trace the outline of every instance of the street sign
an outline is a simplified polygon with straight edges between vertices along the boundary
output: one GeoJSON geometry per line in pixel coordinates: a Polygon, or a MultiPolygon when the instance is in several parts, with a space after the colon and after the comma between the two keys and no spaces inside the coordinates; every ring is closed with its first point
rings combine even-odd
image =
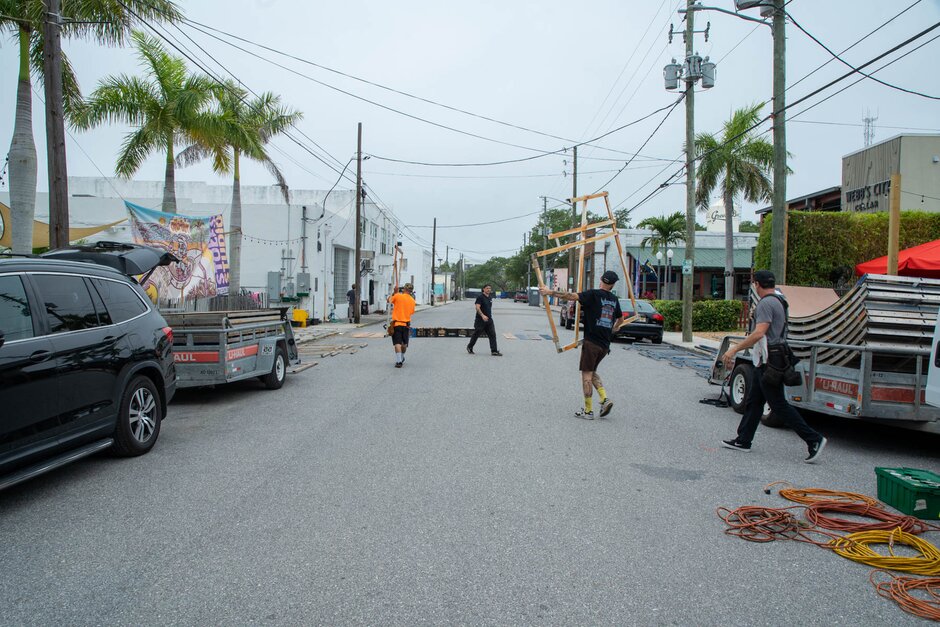
{"type": "Polygon", "coordinates": [[[689,259],[685,259],[687,260],[683,260],[682,272],[683,276],[693,276],[693,260],[689,259]]]}

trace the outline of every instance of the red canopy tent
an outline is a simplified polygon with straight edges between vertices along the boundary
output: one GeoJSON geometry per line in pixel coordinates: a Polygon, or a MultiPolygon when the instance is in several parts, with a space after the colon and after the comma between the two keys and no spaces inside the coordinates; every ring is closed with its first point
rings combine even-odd
{"type": "MultiPolygon", "coordinates": [[[[940,239],[917,246],[899,251],[898,260],[898,274],[902,276],[929,278],[940,278],[940,239]]],[[[860,276],[867,274],[887,274],[887,255],[876,259],[855,265],[856,274],[860,276]]]]}

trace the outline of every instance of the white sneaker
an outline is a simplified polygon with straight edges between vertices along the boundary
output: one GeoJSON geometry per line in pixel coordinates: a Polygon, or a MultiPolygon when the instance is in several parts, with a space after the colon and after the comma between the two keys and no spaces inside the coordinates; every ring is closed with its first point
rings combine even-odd
{"type": "Polygon", "coordinates": [[[574,416],[580,418],[587,420],[594,420],[594,415],[593,411],[585,411],[583,408],[575,412],[574,416]]]}

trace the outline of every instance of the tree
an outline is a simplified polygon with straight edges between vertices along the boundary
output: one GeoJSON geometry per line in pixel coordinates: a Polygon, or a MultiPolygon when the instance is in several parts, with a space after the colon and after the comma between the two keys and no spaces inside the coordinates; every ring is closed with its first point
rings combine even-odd
{"type": "Polygon", "coordinates": [[[739,225],[739,232],[745,233],[759,233],[761,230],[761,226],[751,221],[742,221],[739,225]]]}
{"type": "Polygon", "coordinates": [[[508,259],[504,257],[493,257],[485,262],[474,266],[466,271],[466,284],[468,288],[481,288],[487,284],[492,285],[495,291],[507,291],[510,287],[505,274],[508,259]]]}
{"type": "Polygon", "coordinates": [[[136,130],[126,135],[115,168],[117,175],[127,178],[136,173],[150,153],[162,151],[166,158],[164,193],[162,206],[163,212],[176,213],[175,180],[175,147],[183,142],[189,144],[224,135],[217,118],[206,109],[213,96],[220,93],[220,86],[207,76],[189,74],[183,59],[169,54],[157,39],[135,30],[131,36],[137,48],[138,56],[147,74],[144,78],[122,75],[106,77],[74,115],[74,126],[86,130],[107,122],[119,121],[136,126],[136,130]]]}
{"type": "Polygon", "coordinates": [[[771,200],[772,188],[770,173],[773,166],[773,147],[771,143],[753,135],[752,129],[758,121],[762,104],[755,104],[735,111],[730,119],[724,123],[720,137],[705,132],[695,137],[695,153],[701,160],[697,172],[696,201],[700,208],[707,210],[713,192],[720,187],[725,211],[725,300],[734,299],[733,219],[735,198],[741,196],[751,202],[771,200]]]}
{"type": "MultiPolygon", "coordinates": [[[[0,30],[12,33],[18,42],[19,66],[17,76],[16,105],[12,139],[8,156],[13,252],[27,253],[31,251],[37,175],[37,156],[32,130],[32,72],[43,79],[43,56],[44,52],[43,27],[45,12],[45,0],[0,0],[0,30]]],[[[123,43],[135,19],[134,12],[143,20],[176,21],[182,17],[174,2],[166,0],[85,0],[66,3],[67,14],[64,18],[61,30],[62,37],[90,38],[103,44],[114,45],[123,43]]],[[[81,97],[75,74],[67,58],[63,54],[63,104],[67,116],[71,116],[81,97]]]]}
{"type": "Polygon", "coordinates": [[[683,212],[678,211],[668,216],[646,218],[637,225],[638,228],[650,230],[652,233],[644,238],[641,242],[641,248],[645,248],[647,244],[651,246],[653,256],[659,251],[660,247],[667,248],[669,245],[684,241],[685,237],[685,217],[683,212]]]}
{"type": "Polygon", "coordinates": [[[299,112],[291,110],[281,104],[280,97],[268,92],[262,94],[249,101],[247,92],[232,81],[227,81],[217,95],[218,108],[213,114],[214,119],[208,128],[196,128],[192,130],[198,140],[186,148],[176,158],[177,165],[186,166],[209,157],[213,158],[213,168],[217,173],[233,173],[233,190],[229,224],[228,253],[230,273],[229,278],[229,291],[236,294],[240,288],[240,257],[242,241],[242,212],[240,192],[240,163],[242,156],[262,164],[269,170],[282,193],[286,204],[290,203],[289,188],[282,173],[270,157],[265,147],[272,137],[283,132],[295,124],[303,115],[299,112]]]}

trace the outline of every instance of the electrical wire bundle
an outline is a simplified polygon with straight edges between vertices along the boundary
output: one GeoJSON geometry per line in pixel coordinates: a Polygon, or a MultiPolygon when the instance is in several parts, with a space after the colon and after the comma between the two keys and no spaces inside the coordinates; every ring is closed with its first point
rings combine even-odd
{"type": "Polygon", "coordinates": [[[846,558],[877,568],[923,575],[940,575],[940,549],[923,539],[898,528],[890,531],[884,530],[866,531],[835,538],[829,543],[829,547],[836,553],[846,558]],[[894,544],[902,544],[910,547],[921,555],[912,557],[895,555],[894,544]],[[870,545],[887,544],[889,555],[885,556],[873,550],[870,545]]]}
{"type": "Polygon", "coordinates": [[[831,530],[852,533],[868,531],[898,529],[911,534],[919,534],[929,530],[938,528],[912,516],[895,514],[879,507],[863,503],[858,503],[839,501],[816,501],[806,507],[805,516],[807,521],[813,525],[831,530]],[[826,515],[822,512],[836,512],[874,519],[880,522],[864,522],[844,519],[826,515]]]}
{"type": "Polygon", "coordinates": [[[902,610],[916,616],[940,622],[940,578],[935,577],[931,578],[901,576],[897,576],[882,570],[876,570],[871,573],[870,580],[879,595],[892,600],[898,604],[902,610]],[[880,574],[887,575],[890,579],[886,581],[876,581],[876,577],[880,574]],[[919,591],[925,594],[926,598],[915,596],[912,591],[919,591]]]}
{"type": "Polygon", "coordinates": [[[838,538],[838,536],[812,528],[789,511],[796,509],[806,509],[801,506],[782,508],[772,508],[760,506],[743,506],[732,510],[721,506],[717,510],[717,514],[728,526],[724,533],[753,542],[769,542],[780,539],[789,539],[826,547],[830,541],[838,538]],[[827,536],[827,541],[817,541],[807,536],[810,532],[827,536]]]}
{"type": "Polygon", "coordinates": [[[779,495],[790,501],[807,505],[820,501],[831,501],[855,503],[864,503],[870,506],[883,509],[881,502],[876,499],[866,495],[852,492],[831,490],[822,488],[794,488],[788,481],[778,481],[767,485],[764,489],[765,494],[770,494],[770,489],[777,485],[792,486],[788,488],[780,488],[779,495]]]}

